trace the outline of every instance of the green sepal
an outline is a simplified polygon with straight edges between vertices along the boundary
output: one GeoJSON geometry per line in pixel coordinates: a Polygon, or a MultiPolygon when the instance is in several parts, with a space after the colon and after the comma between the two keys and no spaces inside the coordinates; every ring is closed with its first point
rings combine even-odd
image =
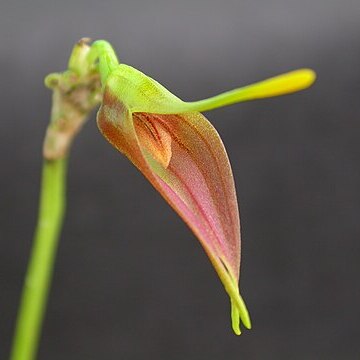
{"type": "Polygon", "coordinates": [[[163,114],[174,114],[195,111],[201,112],[229,105],[240,102],[269,97],[278,96],[305,89],[313,83],[316,77],[314,72],[309,69],[303,69],[297,70],[284,74],[250,85],[230,91],[221,94],[207,99],[193,102],[184,102],[156,81],[133,67],[124,64],[120,64],[111,72],[107,78],[107,84],[111,89],[113,93],[117,97],[130,108],[132,112],[143,112],[163,114]]]}

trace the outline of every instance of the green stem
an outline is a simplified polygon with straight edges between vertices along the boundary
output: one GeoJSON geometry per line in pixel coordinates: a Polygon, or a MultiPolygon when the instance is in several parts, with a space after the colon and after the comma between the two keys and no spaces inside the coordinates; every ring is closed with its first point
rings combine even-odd
{"type": "Polygon", "coordinates": [[[65,191],[67,162],[65,158],[50,161],[45,160],[43,167],[39,214],[30,261],[28,266],[16,327],[13,345],[10,360],[33,360],[36,356],[47,299],[53,271],[54,261],[63,219],[65,203],[65,191]]]}
{"type": "Polygon", "coordinates": [[[101,98],[100,79],[104,82],[109,74],[118,64],[116,55],[111,45],[103,40],[96,41],[90,48],[87,39],[82,39],[74,47],[68,64],[69,69],[62,73],[50,74],[45,80],[46,85],[53,89],[53,103],[50,122],[45,138],[43,151],[44,157],[39,216],[30,260],[27,271],[15,332],[10,360],[34,360],[36,356],[42,327],[53,270],[55,257],[64,214],[67,160],[66,159],[71,143],[91,112],[99,103],[101,98]]]}

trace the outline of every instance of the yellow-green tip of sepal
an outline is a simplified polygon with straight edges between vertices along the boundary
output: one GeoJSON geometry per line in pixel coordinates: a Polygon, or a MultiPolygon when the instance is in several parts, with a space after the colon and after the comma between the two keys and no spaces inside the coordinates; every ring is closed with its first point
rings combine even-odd
{"type": "Polygon", "coordinates": [[[231,303],[231,318],[232,328],[234,332],[237,336],[241,334],[240,325],[240,320],[247,329],[251,329],[251,322],[249,314],[245,304],[240,294],[239,294],[235,297],[232,296],[230,299],[231,303]]]}
{"type": "Polygon", "coordinates": [[[242,88],[243,96],[246,95],[249,99],[253,99],[271,97],[283,95],[303,90],[311,86],[314,82],[316,78],[316,74],[313,70],[309,69],[298,69],[254,84],[242,88]]]}
{"type": "Polygon", "coordinates": [[[230,274],[232,273],[228,272],[226,277],[222,271],[218,272],[218,273],[228,294],[230,298],[231,308],[231,322],[233,331],[237,335],[241,335],[240,324],[241,322],[246,329],[251,329],[251,322],[248,310],[239,290],[238,283],[235,277],[230,274]]]}

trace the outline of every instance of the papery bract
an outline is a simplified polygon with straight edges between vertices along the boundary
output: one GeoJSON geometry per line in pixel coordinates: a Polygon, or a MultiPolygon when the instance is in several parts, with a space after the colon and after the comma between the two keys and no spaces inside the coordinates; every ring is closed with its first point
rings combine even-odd
{"type": "Polygon", "coordinates": [[[250,319],[245,305],[240,295],[238,284],[240,272],[240,223],[234,183],[231,167],[223,144],[216,130],[200,112],[242,101],[285,94],[306,88],[314,81],[314,73],[306,68],[267,80],[263,82],[225,93],[212,98],[195,102],[184,102],[171,93],[154,80],[130,66],[121,64],[106,74],[104,81],[104,96],[97,118],[100,131],[113,146],[129,158],[132,163],[139,169],[193,231],[201,243],[230,297],[232,310],[232,325],[235,333],[240,335],[240,319],[246,328],[251,328],[250,319]]]}

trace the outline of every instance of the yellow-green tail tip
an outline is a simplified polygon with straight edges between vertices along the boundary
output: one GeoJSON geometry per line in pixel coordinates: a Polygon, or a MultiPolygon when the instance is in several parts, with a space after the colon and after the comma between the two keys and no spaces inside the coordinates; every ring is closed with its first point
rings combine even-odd
{"type": "Polygon", "coordinates": [[[302,68],[304,69],[295,70],[293,73],[294,77],[298,77],[299,84],[298,82],[299,87],[298,90],[300,90],[305,89],[309,87],[315,82],[316,78],[316,74],[314,70],[306,68],[302,68]]]}
{"type": "Polygon", "coordinates": [[[279,96],[292,93],[303,90],[311,86],[314,82],[316,78],[316,74],[312,69],[303,68],[279,75],[257,83],[242,88],[242,95],[245,100],[249,100],[256,99],[279,96]]]}
{"type": "Polygon", "coordinates": [[[231,312],[232,328],[235,334],[237,335],[241,335],[240,324],[241,321],[247,329],[251,329],[251,322],[250,317],[244,302],[240,295],[235,299],[231,299],[231,312]]]}

